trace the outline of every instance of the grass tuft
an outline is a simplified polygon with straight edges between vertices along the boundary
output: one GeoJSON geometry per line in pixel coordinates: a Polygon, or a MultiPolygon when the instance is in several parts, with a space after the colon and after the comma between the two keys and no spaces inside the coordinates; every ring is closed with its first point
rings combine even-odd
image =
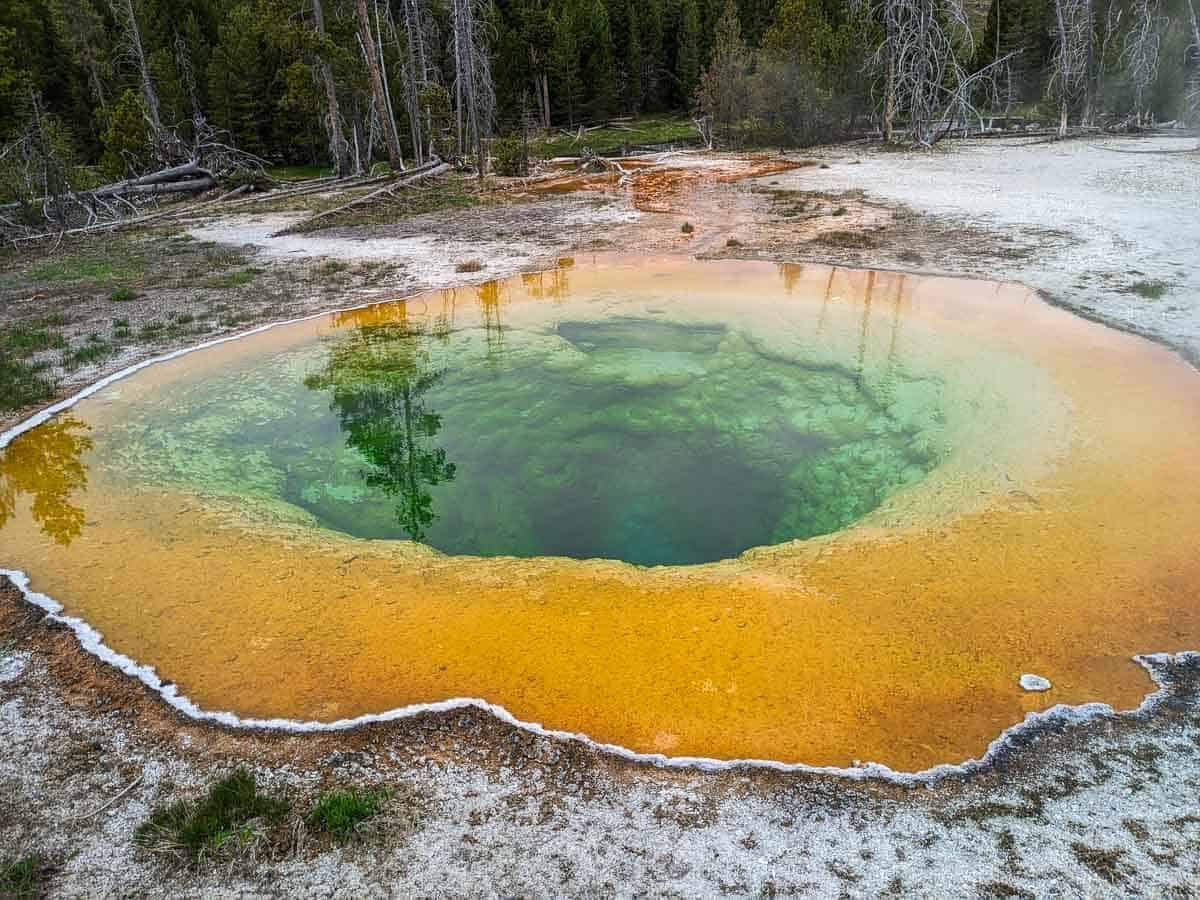
{"type": "Polygon", "coordinates": [[[45,869],[44,861],[36,854],[18,858],[4,857],[0,859],[0,897],[16,900],[28,900],[40,896],[45,869]]]}
{"type": "Polygon", "coordinates": [[[263,270],[256,268],[247,268],[213,277],[206,283],[207,287],[219,289],[228,289],[243,286],[252,282],[263,270]]]}
{"type": "Polygon", "coordinates": [[[472,259],[458,263],[455,268],[456,273],[474,273],[483,270],[483,265],[481,261],[477,259],[472,259]]]}
{"type": "Polygon", "coordinates": [[[121,287],[113,290],[110,295],[111,302],[128,302],[134,300],[136,296],[135,292],[131,289],[126,287],[121,287]]]}
{"type": "Polygon", "coordinates": [[[13,325],[0,334],[0,349],[19,358],[24,358],[36,353],[52,349],[61,350],[67,346],[67,341],[62,334],[42,327],[32,327],[25,325],[13,325]]]}
{"type": "Polygon", "coordinates": [[[1156,300],[1160,299],[1167,293],[1169,286],[1166,282],[1155,280],[1139,280],[1131,285],[1128,289],[1129,292],[1148,300],[1156,300]]]}
{"type": "Polygon", "coordinates": [[[391,795],[386,791],[361,791],[352,790],[334,790],[321,794],[308,817],[308,821],[316,827],[328,833],[337,841],[346,841],[359,832],[364,822],[378,814],[391,795]]]}
{"type": "Polygon", "coordinates": [[[196,866],[215,856],[251,849],[262,841],[264,826],[277,824],[290,808],[285,801],[259,793],[254,774],[241,767],[211,787],[206,796],[196,801],[181,801],[158,809],[135,832],[135,841],[155,852],[176,856],[196,866]]]}
{"type": "Polygon", "coordinates": [[[695,230],[693,225],[689,222],[684,222],[681,228],[681,233],[686,234],[692,234],[695,230]]]}
{"type": "Polygon", "coordinates": [[[21,359],[0,345],[0,411],[14,411],[46,401],[52,397],[56,388],[56,381],[44,373],[50,367],[44,362],[33,362],[21,359]]]}

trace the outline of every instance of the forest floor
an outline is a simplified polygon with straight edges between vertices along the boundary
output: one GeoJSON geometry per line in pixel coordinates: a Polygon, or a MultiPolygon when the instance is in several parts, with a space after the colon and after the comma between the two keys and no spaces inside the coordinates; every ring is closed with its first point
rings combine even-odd
{"type": "MultiPolygon", "coordinates": [[[[37,857],[26,872],[53,896],[776,896],[1191,896],[1200,891],[1200,665],[1190,660],[1163,665],[1161,701],[1137,714],[1109,716],[1028,736],[983,770],[921,786],[759,770],[708,773],[650,767],[532,735],[473,711],[431,715],[347,733],[300,736],[239,732],[185,720],[145,689],[83,651],[70,631],[51,625],[6,584],[0,590],[0,897],[14,885],[7,863],[37,857]],[[193,868],[135,845],[134,830],[157,806],[197,796],[240,763],[254,770],[264,791],[284,798],[291,809],[271,831],[244,841],[243,851],[193,868]],[[390,787],[383,812],[349,843],[335,844],[304,819],[318,793],[333,786],[390,787]]],[[[839,146],[784,156],[684,154],[623,182],[607,175],[518,183],[447,209],[296,235],[272,236],[315,207],[263,205],[176,227],[89,241],[0,259],[0,339],[44,381],[43,392],[0,416],[7,423],[137,360],[274,320],[539,268],[563,256],[611,250],[846,264],[1022,281],[1079,312],[1153,337],[1200,359],[1200,154],[1148,153],[1196,145],[1194,138],[1047,143],[1000,139],[927,154],[839,146]]]]}

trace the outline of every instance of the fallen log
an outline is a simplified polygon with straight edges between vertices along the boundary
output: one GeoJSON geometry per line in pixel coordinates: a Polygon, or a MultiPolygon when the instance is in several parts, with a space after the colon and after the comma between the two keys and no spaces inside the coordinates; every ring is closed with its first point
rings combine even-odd
{"type": "Polygon", "coordinates": [[[305,231],[313,230],[315,223],[362,205],[372,202],[385,195],[394,195],[395,191],[412,186],[419,182],[445,173],[451,170],[450,164],[442,162],[439,158],[435,157],[422,166],[404,173],[405,177],[400,180],[334,208],[295,223],[277,232],[272,236],[280,236],[305,231]]]}

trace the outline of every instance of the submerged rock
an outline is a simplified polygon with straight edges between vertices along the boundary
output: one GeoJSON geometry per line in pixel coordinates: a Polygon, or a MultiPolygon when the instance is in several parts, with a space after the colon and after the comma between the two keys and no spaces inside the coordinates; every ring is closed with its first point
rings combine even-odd
{"type": "Polygon", "coordinates": [[[1026,691],[1031,692],[1042,692],[1050,690],[1052,686],[1051,682],[1047,679],[1039,675],[1026,673],[1021,675],[1019,681],[1020,687],[1026,691]]]}

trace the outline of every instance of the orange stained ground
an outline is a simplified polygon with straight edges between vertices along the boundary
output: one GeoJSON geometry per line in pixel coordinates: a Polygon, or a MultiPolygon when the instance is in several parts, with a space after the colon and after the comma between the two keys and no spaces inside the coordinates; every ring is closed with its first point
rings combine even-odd
{"type": "MultiPolygon", "coordinates": [[[[681,303],[713,308],[721,291],[736,283],[753,316],[781,307],[862,326],[862,342],[894,343],[897,320],[947,343],[1008,353],[1037,374],[1011,402],[1032,407],[1027,432],[990,434],[860,525],[833,536],[753,551],[740,558],[706,566],[646,569],[605,561],[449,558],[400,542],[358,540],[167,489],[135,488],[98,467],[90,473],[76,465],[105,427],[105,407],[88,403],[15,441],[0,466],[0,565],[26,570],[33,584],[100,629],[111,647],[155,668],[204,708],[250,716],[329,720],[458,696],[483,697],[519,717],[644,752],[843,765],[870,760],[909,770],[980,755],[997,734],[1036,708],[1091,701],[1134,707],[1153,686],[1131,655],[1200,647],[1200,376],[1168,350],[1049,308],[1022,287],[883,274],[867,279],[819,267],[657,260],[578,266],[548,294],[536,277],[479,292],[479,301],[518,319],[523,308],[606,285],[636,292],[670,275],[681,303]],[[1024,671],[1045,675],[1055,686],[1048,694],[1025,694],[1016,684],[1024,671]]],[[[132,398],[241,353],[298,340],[331,324],[323,321],[279,329],[152,368],[122,384],[132,398]]]]}
{"type": "Polygon", "coordinates": [[[626,184],[630,186],[634,207],[640,211],[665,213],[677,211],[678,201],[685,191],[704,181],[727,183],[777,174],[816,164],[807,160],[789,161],[763,156],[747,155],[714,161],[705,159],[692,160],[692,165],[653,165],[641,158],[615,160],[628,174],[624,177],[615,171],[587,174],[574,172],[532,183],[529,187],[534,193],[565,193],[584,190],[612,192],[626,184]]]}

